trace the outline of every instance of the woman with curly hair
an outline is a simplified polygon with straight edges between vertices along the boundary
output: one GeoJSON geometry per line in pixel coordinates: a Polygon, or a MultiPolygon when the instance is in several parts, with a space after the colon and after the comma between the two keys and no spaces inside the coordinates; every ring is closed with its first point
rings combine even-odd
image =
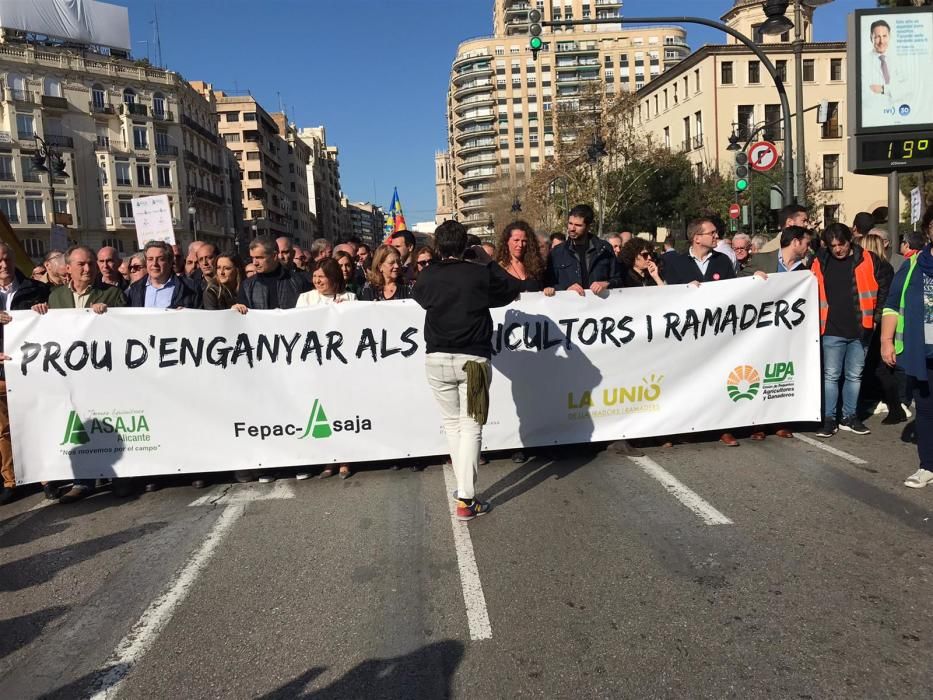
{"type": "Polygon", "coordinates": [[[519,220],[506,225],[500,235],[497,243],[495,260],[508,274],[521,282],[521,292],[538,292],[543,290],[544,264],[541,259],[539,250],[538,241],[532,228],[528,223],[519,220]]]}
{"type": "Polygon", "coordinates": [[[633,238],[622,246],[620,254],[620,259],[625,269],[623,280],[623,287],[665,286],[654,252],[652,243],[640,238],[633,238]]]}
{"type": "Polygon", "coordinates": [[[402,268],[399,253],[393,246],[383,244],[379,246],[375,252],[369,278],[361,291],[360,299],[366,301],[387,301],[411,298],[411,292],[401,273],[402,268]]]}

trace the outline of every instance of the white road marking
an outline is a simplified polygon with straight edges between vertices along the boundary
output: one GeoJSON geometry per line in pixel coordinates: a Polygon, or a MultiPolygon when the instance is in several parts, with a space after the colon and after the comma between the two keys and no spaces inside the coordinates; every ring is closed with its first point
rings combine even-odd
{"type": "Polygon", "coordinates": [[[170,620],[177,607],[182,603],[226,535],[245,511],[245,504],[232,504],[226,506],[214,524],[201,546],[191,557],[166,590],[153,600],[133,627],[116,648],[105,666],[110,668],[95,683],[96,691],[90,696],[91,700],[102,700],[116,697],[125,679],[151,647],[170,620]]]}
{"type": "Polygon", "coordinates": [[[2,525],[0,525],[0,537],[3,537],[6,533],[14,528],[31,513],[37,510],[57,502],[45,499],[43,495],[41,500],[25,511],[10,518],[2,525]]]}
{"type": "Polygon", "coordinates": [[[471,538],[467,524],[458,520],[456,514],[456,502],[450,496],[457,486],[452,466],[446,464],[444,468],[445,484],[445,497],[449,502],[454,541],[471,639],[476,640],[490,639],[493,634],[476,562],[471,538]]]}
{"type": "Polygon", "coordinates": [[[274,486],[263,484],[256,484],[224,486],[217,486],[209,492],[191,502],[188,507],[240,504],[252,503],[256,501],[271,500],[294,499],[296,495],[291,480],[277,480],[274,486]]]}
{"type": "Polygon", "coordinates": [[[649,475],[657,480],[678,500],[702,519],[707,525],[726,525],[733,524],[732,520],[727,517],[697,494],[678,480],[648,456],[633,457],[628,458],[649,475]]]}
{"type": "Polygon", "coordinates": [[[864,465],[869,463],[867,461],[849,453],[831,446],[819,440],[797,433],[795,433],[795,437],[805,443],[811,445],[850,462],[857,465],[864,465]]]}

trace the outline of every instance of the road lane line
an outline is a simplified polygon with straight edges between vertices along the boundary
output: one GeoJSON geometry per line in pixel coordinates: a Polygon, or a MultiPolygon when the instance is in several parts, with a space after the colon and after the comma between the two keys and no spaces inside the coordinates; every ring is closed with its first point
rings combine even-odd
{"type": "Polygon", "coordinates": [[[467,524],[457,519],[456,512],[456,501],[450,498],[451,492],[456,490],[457,486],[452,466],[446,464],[444,468],[445,484],[445,498],[449,504],[453,534],[471,640],[491,639],[492,635],[491,625],[476,562],[471,538],[467,524]]]}
{"type": "Polygon", "coordinates": [[[702,519],[707,525],[725,525],[734,524],[731,520],[664,469],[657,463],[649,457],[645,456],[636,457],[631,455],[628,459],[635,463],[650,476],[657,480],[678,500],[702,519]]]}
{"type": "Polygon", "coordinates": [[[297,498],[291,480],[278,479],[274,486],[262,485],[219,485],[206,494],[189,503],[189,507],[206,506],[225,506],[235,504],[243,504],[266,500],[281,500],[297,498]]]}
{"type": "Polygon", "coordinates": [[[816,439],[797,433],[795,433],[795,437],[805,443],[811,445],[850,462],[857,465],[866,465],[868,462],[856,456],[831,446],[816,439]]]}
{"type": "Polygon", "coordinates": [[[222,540],[245,511],[245,504],[236,504],[225,507],[198,550],[194,553],[169,586],[157,598],[153,600],[130,631],[118,645],[105,666],[109,668],[94,682],[91,700],[102,700],[116,697],[124,681],[136,665],[152,646],[172,617],[175,610],[184,600],[199,576],[209,562],[222,540]]]}

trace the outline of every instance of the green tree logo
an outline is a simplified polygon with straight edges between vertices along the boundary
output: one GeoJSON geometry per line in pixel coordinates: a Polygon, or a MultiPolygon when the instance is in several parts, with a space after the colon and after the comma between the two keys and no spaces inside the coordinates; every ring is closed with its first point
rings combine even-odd
{"type": "Polygon", "coordinates": [[[90,438],[83,424],[75,411],[71,411],[68,418],[64,437],[61,445],[69,444],[78,445],[86,444],[90,442],[90,438]]]}
{"type": "Polygon", "coordinates": [[[331,437],[332,433],[332,429],[322,405],[319,400],[315,399],[308,420],[305,432],[299,439],[304,439],[310,436],[315,439],[322,439],[331,437]]]}

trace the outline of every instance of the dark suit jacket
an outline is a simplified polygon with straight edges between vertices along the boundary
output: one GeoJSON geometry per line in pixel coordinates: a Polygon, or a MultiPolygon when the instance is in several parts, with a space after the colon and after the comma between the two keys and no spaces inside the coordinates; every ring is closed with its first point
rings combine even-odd
{"type": "MultiPolygon", "coordinates": [[[[738,273],[737,277],[745,277],[752,276],[759,270],[769,274],[778,272],[778,250],[769,252],[760,252],[750,256],[746,264],[738,273]]],[[[806,260],[794,270],[806,270],[810,267],[806,260]]]]}
{"type": "MultiPolygon", "coordinates": [[[[98,280],[92,284],[88,300],[87,306],[99,303],[105,304],[109,307],[123,307],[127,306],[126,300],[123,293],[118,287],[104,284],[98,280]]],[[[48,305],[50,309],[75,309],[74,294],[69,286],[63,285],[54,288],[49,296],[48,305]]]]}
{"type": "Polygon", "coordinates": [[[729,257],[722,253],[712,251],[705,275],[701,273],[696,263],[689,253],[664,255],[665,266],[664,279],[667,284],[687,284],[694,281],[705,282],[736,278],[735,270],[729,257]]]}
{"type": "MultiPolygon", "coordinates": [[[[196,309],[200,308],[201,300],[200,290],[190,279],[175,275],[175,286],[171,302],[170,308],[181,308],[196,309]]],[[[129,306],[134,307],[145,307],[146,284],[148,280],[148,275],[129,286],[124,293],[129,306]]]]}

